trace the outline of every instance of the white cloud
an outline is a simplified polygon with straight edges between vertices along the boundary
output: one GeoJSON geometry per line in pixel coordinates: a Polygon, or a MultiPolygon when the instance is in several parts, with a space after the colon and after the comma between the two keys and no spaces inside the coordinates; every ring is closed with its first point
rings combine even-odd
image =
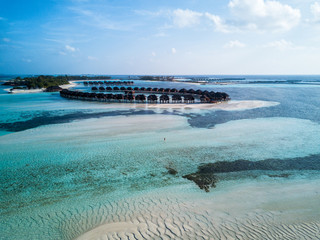
{"type": "Polygon", "coordinates": [[[120,23],[115,22],[106,17],[106,16],[107,15],[100,11],[93,11],[86,9],[88,8],[71,7],[70,10],[81,16],[81,18],[79,18],[80,23],[96,28],[102,29],[105,30],[127,30],[129,26],[129,24],[124,25],[120,25],[120,23]]]}
{"type": "Polygon", "coordinates": [[[157,55],[155,54],[157,53],[153,52],[150,54],[154,57],[157,55]]]}
{"type": "MultiPolygon", "coordinates": [[[[229,8],[232,14],[232,18],[227,21],[217,15],[207,12],[199,12],[186,9],[177,9],[171,12],[171,16],[173,21],[173,26],[180,28],[193,27],[203,24],[202,25],[208,24],[208,22],[214,26],[215,30],[226,33],[240,31],[287,31],[298,25],[301,19],[301,14],[299,9],[296,9],[288,5],[280,3],[279,1],[261,0],[231,0],[228,5],[229,8]]],[[[314,4],[312,8],[314,15],[320,16],[320,4],[314,4]]]]}
{"type": "Polygon", "coordinates": [[[65,52],[61,51],[58,53],[61,55],[67,55],[65,52]]]}
{"type": "Polygon", "coordinates": [[[2,40],[5,42],[9,42],[12,41],[8,38],[3,38],[2,40]]]}
{"type": "Polygon", "coordinates": [[[320,4],[318,2],[314,2],[310,7],[311,12],[313,15],[315,21],[320,21],[320,4]]]}
{"type": "Polygon", "coordinates": [[[274,48],[280,50],[291,50],[304,49],[304,47],[300,46],[296,46],[296,45],[289,41],[283,39],[281,40],[275,41],[268,43],[262,47],[269,48],[274,48]]]}
{"type": "Polygon", "coordinates": [[[228,5],[232,12],[237,18],[235,23],[242,29],[251,29],[261,30],[284,31],[289,30],[295,26],[299,23],[301,18],[301,14],[299,9],[295,9],[288,5],[281,3],[277,1],[261,0],[231,0],[228,5]]]}
{"type": "Polygon", "coordinates": [[[172,54],[176,54],[177,50],[174,48],[171,49],[172,53],[172,54]]]}
{"type": "Polygon", "coordinates": [[[235,41],[230,41],[224,45],[224,48],[242,48],[246,46],[245,44],[237,40],[233,40],[235,41]]]}
{"type": "Polygon", "coordinates": [[[205,13],[193,11],[188,9],[182,10],[184,9],[176,9],[171,13],[173,20],[173,25],[176,27],[183,28],[190,27],[194,27],[201,24],[208,24],[209,19],[209,23],[214,25],[214,26],[217,31],[226,32],[230,32],[229,28],[219,16],[206,12],[205,13]]]}
{"type": "Polygon", "coordinates": [[[208,13],[205,13],[205,16],[212,22],[215,27],[216,30],[219,31],[223,32],[227,33],[225,32],[229,32],[231,31],[231,27],[224,23],[224,21],[219,16],[208,13]]]}
{"type": "Polygon", "coordinates": [[[92,56],[88,56],[88,60],[93,61],[95,61],[99,59],[97,58],[92,56]]]}
{"type": "Polygon", "coordinates": [[[67,45],[66,44],[65,49],[70,52],[74,52],[78,50],[77,48],[76,50],[76,48],[69,45],[67,45]]]}
{"type": "Polygon", "coordinates": [[[174,25],[181,28],[194,26],[199,24],[201,19],[200,19],[203,15],[203,14],[198,12],[192,11],[188,9],[184,10],[180,9],[177,9],[173,11],[173,21],[174,25]]]}

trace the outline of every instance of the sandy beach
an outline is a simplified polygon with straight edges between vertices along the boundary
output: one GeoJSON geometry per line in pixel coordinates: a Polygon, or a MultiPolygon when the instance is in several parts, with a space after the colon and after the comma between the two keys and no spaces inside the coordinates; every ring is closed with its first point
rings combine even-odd
{"type": "Polygon", "coordinates": [[[78,85],[77,82],[84,82],[81,80],[77,80],[75,81],[69,81],[69,84],[60,85],[59,87],[63,88],[64,89],[68,89],[74,87],[78,85]]]}
{"type": "Polygon", "coordinates": [[[37,93],[42,92],[46,89],[45,88],[37,89],[28,89],[30,90],[22,89],[12,89],[11,91],[11,88],[7,88],[9,89],[3,89],[9,93],[19,94],[20,93],[37,93]]]}
{"type": "Polygon", "coordinates": [[[166,109],[170,108],[175,109],[195,109],[208,110],[212,109],[228,111],[238,111],[258,108],[265,107],[270,107],[280,105],[278,104],[280,103],[276,102],[253,100],[235,101],[231,100],[231,101],[217,103],[211,104],[205,104],[200,103],[190,104],[135,104],[135,107],[141,108],[145,108],[156,109],[154,108],[162,109],[166,109]]]}

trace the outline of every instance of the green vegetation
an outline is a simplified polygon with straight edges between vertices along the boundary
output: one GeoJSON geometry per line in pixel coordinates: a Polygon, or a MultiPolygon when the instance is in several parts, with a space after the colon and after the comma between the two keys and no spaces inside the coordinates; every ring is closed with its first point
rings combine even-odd
{"type": "Polygon", "coordinates": [[[29,89],[48,88],[48,87],[57,86],[65,84],[68,84],[70,80],[77,80],[104,79],[109,79],[112,77],[108,76],[97,76],[93,77],[83,76],[71,76],[63,75],[57,76],[43,75],[39,75],[41,76],[33,77],[28,77],[21,79],[23,78],[18,77],[12,81],[8,81],[2,85],[17,86],[25,86],[29,89]]]}
{"type": "Polygon", "coordinates": [[[13,89],[17,89],[21,90],[26,89],[25,87],[17,86],[12,88],[13,89]]]}
{"type": "Polygon", "coordinates": [[[58,77],[52,76],[47,76],[41,75],[37,77],[29,77],[21,79],[20,77],[17,77],[13,82],[15,86],[25,86],[29,89],[46,88],[52,86],[56,86],[60,85],[67,84],[69,83],[67,77],[68,76],[56,76],[58,77]]]}

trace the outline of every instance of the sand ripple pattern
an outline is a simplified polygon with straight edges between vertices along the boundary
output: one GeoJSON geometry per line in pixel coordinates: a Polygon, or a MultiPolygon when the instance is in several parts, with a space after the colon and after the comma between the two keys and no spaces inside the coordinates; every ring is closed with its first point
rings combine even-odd
{"type": "Polygon", "coordinates": [[[276,239],[320,239],[320,221],[286,223],[282,221],[277,213],[255,210],[240,217],[235,217],[227,211],[224,212],[203,208],[200,203],[193,202],[189,199],[184,200],[170,196],[151,196],[143,197],[139,196],[116,201],[107,201],[103,204],[88,206],[83,209],[73,209],[47,214],[40,214],[27,217],[13,223],[5,222],[4,236],[10,233],[13,238],[30,239],[76,239],[80,240],[99,239],[240,239],[276,239]],[[43,232],[28,232],[28,237],[23,233],[23,229],[36,229],[43,232]]]}

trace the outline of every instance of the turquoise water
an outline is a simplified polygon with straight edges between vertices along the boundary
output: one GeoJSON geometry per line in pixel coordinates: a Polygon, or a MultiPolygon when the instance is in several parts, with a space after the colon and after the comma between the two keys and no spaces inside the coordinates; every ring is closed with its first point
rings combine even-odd
{"type": "MultiPolygon", "coordinates": [[[[263,84],[249,84],[218,86],[195,86],[182,83],[157,83],[143,82],[144,86],[168,86],[206,89],[227,92],[233,100],[258,100],[279,102],[276,106],[237,111],[211,110],[203,110],[197,111],[176,109],[172,111],[135,108],[119,105],[75,101],[61,98],[57,93],[6,94],[3,90],[0,95],[0,136],[1,232],[0,239],[72,239],[106,221],[120,222],[122,217],[134,210],[129,201],[120,208],[113,209],[115,202],[119,202],[154,191],[165,192],[173,187],[183,191],[192,191],[199,195],[204,194],[196,185],[180,176],[196,171],[198,165],[220,161],[233,161],[241,159],[255,161],[270,159],[288,159],[320,156],[320,101],[318,97],[320,93],[320,87],[313,85],[263,84]],[[179,173],[175,176],[168,174],[167,167],[176,169],[179,173]]],[[[226,182],[230,177],[235,185],[235,179],[246,179],[246,181],[284,181],[268,177],[266,172],[225,175],[226,182]]],[[[286,181],[295,181],[299,179],[318,179],[319,170],[309,171],[289,170],[290,176],[286,181]]],[[[222,179],[219,190],[224,184],[222,179]]]]}

